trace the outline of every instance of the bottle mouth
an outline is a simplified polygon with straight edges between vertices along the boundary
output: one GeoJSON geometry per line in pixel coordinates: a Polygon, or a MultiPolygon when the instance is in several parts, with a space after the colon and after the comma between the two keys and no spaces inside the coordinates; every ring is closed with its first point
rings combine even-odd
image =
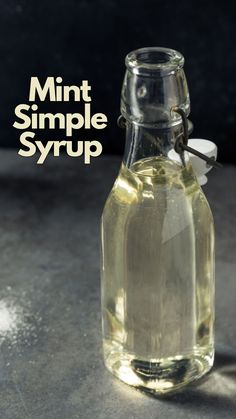
{"type": "Polygon", "coordinates": [[[163,76],[168,75],[183,67],[184,63],[184,58],[182,54],[175,50],[166,48],[158,47],[148,47],[135,50],[129,53],[126,57],[125,63],[128,70],[135,74],[149,77],[153,74],[156,76],[158,73],[163,76]]]}

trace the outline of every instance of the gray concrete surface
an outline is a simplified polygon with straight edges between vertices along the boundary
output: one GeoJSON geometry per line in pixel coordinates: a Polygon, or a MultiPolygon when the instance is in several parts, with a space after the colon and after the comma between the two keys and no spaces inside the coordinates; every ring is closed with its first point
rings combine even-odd
{"type": "Polygon", "coordinates": [[[236,287],[235,276],[236,222],[235,218],[236,198],[236,167],[225,166],[222,170],[212,170],[205,191],[215,216],[217,244],[216,251],[216,358],[214,370],[204,380],[165,400],[156,399],[141,393],[119,382],[104,369],[101,348],[99,269],[99,220],[104,202],[118,170],[120,159],[109,156],[97,159],[88,167],[79,160],[65,157],[51,158],[42,166],[37,166],[33,159],[20,158],[15,151],[1,151],[0,157],[0,419],[71,419],[75,418],[96,419],[116,418],[123,419],[171,419],[236,418],[236,287]]]}

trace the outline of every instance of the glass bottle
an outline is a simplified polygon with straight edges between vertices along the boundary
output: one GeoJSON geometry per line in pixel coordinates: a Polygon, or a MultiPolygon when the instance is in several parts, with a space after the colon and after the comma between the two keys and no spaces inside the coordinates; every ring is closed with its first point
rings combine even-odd
{"type": "Polygon", "coordinates": [[[214,320],[214,231],[212,214],[205,196],[195,176],[187,153],[180,157],[174,150],[175,142],[183,133],[183,123],[179,113],[172,111],[177,105],[188,117],[190,105],[187,83],[183,69],[184,58],[178,51],[161,48],[143,48],[130,53],[126,58],[126,69],[121,98],[121,112],[126,121],[126,142],[124,158],[117,178],[106,202],[102,217],[101,235],[102,239],[101,281],[102,303],[103,343],[105,363],[108,369],[121,380],[130,385],[158,394],[173,391],[203,376],[213,366],[214,352],[213,324],[214,320]]]}

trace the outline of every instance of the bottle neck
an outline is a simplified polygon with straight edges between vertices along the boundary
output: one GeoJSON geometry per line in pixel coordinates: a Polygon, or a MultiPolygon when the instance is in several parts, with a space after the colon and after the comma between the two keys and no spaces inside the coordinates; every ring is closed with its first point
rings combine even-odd
{"type": "Polygon", "coordinates": [[[180,124],[166,128],[156,128],[155,125],[144,126],[127,120],[126,123],[126,141],[124,157],[123,161],[127,168],[131,168],[133,164],[140,160],[147,158],[160,156],[168,158],[168,154],[170,150],[174,149],[175,143],[177,137],[182,134],[183,130],[182,124],[180,124]]]}

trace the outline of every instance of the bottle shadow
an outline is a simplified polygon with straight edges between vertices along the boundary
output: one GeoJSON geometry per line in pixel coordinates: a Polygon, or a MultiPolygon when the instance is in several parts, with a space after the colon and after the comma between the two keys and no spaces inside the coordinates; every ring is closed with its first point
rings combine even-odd
{"type": "MultiPolygon", "coordinates": [[[[215,356],[215,361],[214,366],[210,373],[195,383],[191,384],[183,390],[176,393],[167,395],[161,398],[161,399],[185,408],[192,407],[211,408],[211,414],[215,413],[216,417],[220,410],[225,412],[227,411],[231,412],[234,411],[236,416],[236,353],[225,353],[217,352],[215,356]]],[[[149,396],[160,399],[160,397],[152,393],[148,393],[149,396]]]]}

